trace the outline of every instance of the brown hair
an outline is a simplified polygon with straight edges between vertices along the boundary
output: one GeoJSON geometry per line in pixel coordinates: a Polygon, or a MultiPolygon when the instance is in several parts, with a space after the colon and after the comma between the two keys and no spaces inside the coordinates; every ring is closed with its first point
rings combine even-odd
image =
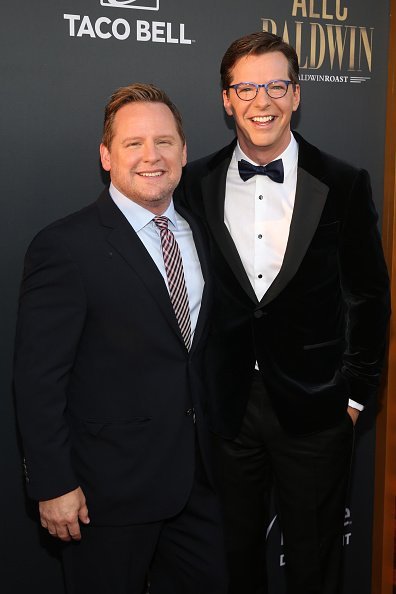
{"type": "MultiPolygon", "coordinates": [[[[286,58],[289,64],[288,73],[290,80],[295,84],[299,84],[299,69],[298,58],[295,49],[289,44],[283,41],[281,37],[268,32],[256,32],[240,38],[234,41],[228,48],[223,57],[220,70],[222,89],[227,91],[232,79],[232,70],[238,60],[242,57],[252,55],[259,55],[271,52],[281,52],[286,58]]],[[[255,81],[245,81],[249,83],[255,81]]]]}
{"type": "Polygon", "coordinates": [[[181,114],[165,92],[151,84],[139,83],[133,83],[133,84],[117,89],[110,98],[105,108],[104,123],[102,142],[107,148],[110,148],[114,133],[113,128],[114,119],[117,112],[120,108],[129,103],[138,102],[144,102],[163,103],[170,109],[174,117],[178,133],[181,139],[183,144],[185,144],[185,134],[184,134],[181,114]]]}

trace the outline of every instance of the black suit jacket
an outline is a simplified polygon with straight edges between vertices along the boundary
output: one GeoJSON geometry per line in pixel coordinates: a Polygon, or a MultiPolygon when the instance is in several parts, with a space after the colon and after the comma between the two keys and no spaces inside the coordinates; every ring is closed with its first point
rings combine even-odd
{"type": "Polygon", "coordinates": [[[40,500],[56,497],[80,485],[86,495],[91,521],[100,524],[124,524],[155,521],[175,514],[184,506],[192,486],[196,435],[192,410],[195,409],[197,432],[204,460],[207,455],[207,432],[203,419],[206,393],[202,363],[210,305],[210,278],[201,227],[188,212],[178,209],[191,226],[205,281],[202,303],[191,351],[186,350],[163,278],[139,238],[105,191],[94,204],[46,228],[33,241],[27,254],[21,291],[16,339],[15,386],[18,413],[26,460],[29,496],[40,500]]]}
{"type": "Polygon", "coordinates": [[[281,424],[289,431],[299,433],[313,432],[334,425],[346,412],[348,397],[365,405],[377,388],[384,351],[386,326],[389,314],[388,278],[377,227],[377,217],[372,200],[368,174],[320,151],[295,134],[299,147],[299,157],[295,203],[287,246],[281,270],[260,302],[256,298],[233,241],[224,223],[224,202],[227,171],[236,141],[215,154],[186,166],[177,197],[205,221],[211,237],[211,252],[215,275],[215,301],[214,322],[208,352],[208,365],[211,369],[211,417],[214,431],[230,439],[237,435],[242,422],[256,359],[262,372],[266,387],[281,424]]]}

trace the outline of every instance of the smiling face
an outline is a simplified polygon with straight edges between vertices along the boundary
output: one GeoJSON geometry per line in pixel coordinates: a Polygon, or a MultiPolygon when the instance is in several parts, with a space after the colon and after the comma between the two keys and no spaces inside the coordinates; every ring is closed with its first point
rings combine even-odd
{"type": "Polygon", "coordinates": [[[180,180],[182,168],[186,163],[186,146],[180,138],[172,112],[165,104],[153,102],[133,102],[125,105],[117,111],[113,124],[113,135],[110,147],[100,144],[100,155],[103,168],[110,173],[112,183],[122,194],[155,214],[162,214],[169,205],[174,190],[180,180]]]}
{"type": "MultiPolygon", "coordinates": [[[[287,148],[291,138],[290,123],[292,113],[297,110],[300,100],[300,87],[289,85],[286,95],[282,98],[274,99],[270,98],[264,88],[260,88],[256,98],[250,101],[244,101],[239,99],[234,89],[223,90],[223,103],[227,114],[234,117],[238,140],[244,153],[255,162],[263,165],[275,159],[287,148]]],[[[232,78],[231,84],[236,84],[242,82],[252,82],[258,84],[266,83],[272,80],[289,80],[288,61],[282,52],[269,52],[261,55],[250,55],[240,58],[235,64],[231,72],[232,78]]]]}

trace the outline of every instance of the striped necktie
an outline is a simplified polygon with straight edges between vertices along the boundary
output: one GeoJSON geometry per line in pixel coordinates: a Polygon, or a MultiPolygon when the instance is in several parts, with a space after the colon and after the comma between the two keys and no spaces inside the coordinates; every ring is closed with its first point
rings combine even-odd
{"type": "Polygon", "coordinates": [[[181,332],[187,349],[190,349],[191,341],[191,323],[188,297],[183,268],[183,264],[178,244],[173,234],[168,228],[168,218],[165,216],[156,216],[153,220],[160,231],[161,243],[164,262],[168,282],[170,297],[181,332]]]}

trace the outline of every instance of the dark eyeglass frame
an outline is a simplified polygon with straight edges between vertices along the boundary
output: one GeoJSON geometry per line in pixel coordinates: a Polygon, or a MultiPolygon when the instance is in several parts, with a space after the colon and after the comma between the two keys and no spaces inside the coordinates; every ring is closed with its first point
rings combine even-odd
{"type": "Polygon", "coordinates": [[[227,86],[227,89],[234,89],[239,99],[243,101],[251,101],[257,97],[258,92],[260,88],[264,88],[268,96],[272,99],[279,99],[285,96],[288,90],[290,83],[293,87],[293,88],[297,85],[292,80],[275,79],[270,81],[266,83],[260,84],[249,82],[242,82],[227,86]],[[249,85],[255,88],[257,90],[253,98],[247,99],[240,96],[238,92],[238,88],[243,85],[249,85]],[[286,88],[284,93],[275,97],[272,96],[269,91],[269,86],[278,82],[286,84],[286,88]]]}

